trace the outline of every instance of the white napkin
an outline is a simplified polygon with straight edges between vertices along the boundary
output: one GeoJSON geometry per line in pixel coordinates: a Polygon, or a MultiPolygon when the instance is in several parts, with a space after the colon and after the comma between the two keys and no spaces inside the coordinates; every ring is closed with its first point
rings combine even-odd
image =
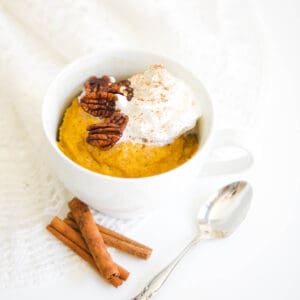
{"type": "MultiPolygon", "coordinates": [[[[219,128],[248,128],[253,125],[262,81],[263,41],[254,12],[248,2],[235,0],[219,1],[180,0],[176,1],[100,0],[54,0],[50,1],[28,0],[2,0],[0,6],[0,57],[1,61],[0,76],[0,103],[1,107],[0,130],[1,135],[0,146],[0,287],[13,287],[35,285],[65,274],[73,266],[80,261],[71,251],[62,250],[63,246],[47,234],[45,226],[52,216],[64,213],[66,200],[72,197],[50,171],[44,152],[46,146],[41,127],[40,110],[42,100],[48,85],[65,64],[84,54],[100,51],[108,47],[127,47],[144,49],[166,55],[184,64],[198,75],[207,88],[217,105],[217,118],[219,128]]],[[[137,225],[141,220],[121,221],[98,214],[97,218],[106,225],[121,231],[128,231],[137,225]]]]}

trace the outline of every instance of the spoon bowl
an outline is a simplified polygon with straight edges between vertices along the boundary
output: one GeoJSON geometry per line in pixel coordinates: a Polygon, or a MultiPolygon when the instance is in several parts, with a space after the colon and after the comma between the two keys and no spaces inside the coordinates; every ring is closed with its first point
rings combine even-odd
{"type": "Polygon", "coordinates": [[[200,209],[197,216],[198,223],[199,235],[204,235],[211,238],[220,237],[226,237],[233,233],[246,216],[250,207],[252,195],[252,188],[249,183],[242,181],[238,181],[226,185],[210,197],[200,209]]]}

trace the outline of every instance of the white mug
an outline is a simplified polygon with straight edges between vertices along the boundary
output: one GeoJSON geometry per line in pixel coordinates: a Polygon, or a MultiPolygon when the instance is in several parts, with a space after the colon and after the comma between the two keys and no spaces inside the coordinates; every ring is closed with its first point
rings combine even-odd
{"type": "Polygon", "coordinates": [[[45,96],[42,109],[42,120],[45,134],[50,144],[50,151],[49,156],[51,164],[60,179],[68,189],[76,196],[94,208],[102,212],[116,217],[125,218],[141,215],[157,207],[168,199],[172,198],[181,189],[188,185],[192,177],[197,176],[203,169],[207,173],[233,172],[240,171],[250,166],[253,160],[250,153],[243,157],[235,160],[205,164],[208,155],[213,147],[230,144],[240,146],[240,138],[233,131],[216,135],[214,133],[214,112],[212,100],[198,78],[179,64],[163,56],[140,51],[119,49],[115,50],[104,51],[98,54],[83,57],[75,61],[62,70],[50,86],[45,96]],[[105,74],[121,79],[125,78],[137,72],[143,72],[149,65],[162,63],[170,73],[183,80],[193,89],[202,109],[202,115],[199,125],[200,144],[199,148],[192,158],[180,166],[167,172],[154,176],[138,178],[120,178],[101,174],[88,170],[69,159],[57,146],[57,133],[64,112],[73,97],[79,93],[85,80],[92,75],[101,76],[105,74]]]}

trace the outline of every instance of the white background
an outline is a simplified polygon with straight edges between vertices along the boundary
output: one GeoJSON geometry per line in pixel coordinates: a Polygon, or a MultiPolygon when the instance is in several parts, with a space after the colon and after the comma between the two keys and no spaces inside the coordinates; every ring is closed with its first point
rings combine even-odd
{"type": "MultiPolygon", "coordinates": [[[[300,94],[299,90],[300,50],[300,1],[265,1],[254,1],[258,14],[265,30],[265,34],[271,51],[267,63],[270,69],[268,94],[260,107],[260,117],[256,129],[256,141],[261,150],[256,154],[256,164],[247,176],[255,188],[252,208],[248,217],[237,233],[227,240],[200,245],[190,253],[180,265],[157,296],[156,299],[300,299],[300,288],[298,287],[300,272],[299,196],[300,176],[298,172],[300,148],[300,94]]],[[[192,236],[196,228],[193,219],[199,204],[196,198],[191,204],[161,210],[140,226],[133,236],[141,242],[147,235],[147,241],[155,250],[151,259],[146,262],[118,254],[118,263],[128,266],[132,274],[127,284],[117,290],[104,286],[101,279],[83,263],[74,273],[63,279],[50,285],[46,282],[41,288],[32,288],[0,291],[0,299],[61,299],[66,297],[76,299],[129,299],[136,294],[153,275],[173,257],[192,236]]],[[[206,190],[208,192],[220,183],[223,179],[207,180],[206,190]]]]}

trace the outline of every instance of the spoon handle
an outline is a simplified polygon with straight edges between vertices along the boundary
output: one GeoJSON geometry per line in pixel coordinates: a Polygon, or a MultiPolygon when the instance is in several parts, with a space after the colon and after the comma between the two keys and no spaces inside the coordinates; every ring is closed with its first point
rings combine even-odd
{"type": "Polygon", "coordinates": [[[163,269],[156,275],[153,278],[145,287],[133,300],[145,300],[149,299],[155,294],[156,294],[161,287],[165,282],[171,273],[184,256],[189,250],[201,240],[201,238],[198,234],[179,254],[172,262],[163,269]]]}

